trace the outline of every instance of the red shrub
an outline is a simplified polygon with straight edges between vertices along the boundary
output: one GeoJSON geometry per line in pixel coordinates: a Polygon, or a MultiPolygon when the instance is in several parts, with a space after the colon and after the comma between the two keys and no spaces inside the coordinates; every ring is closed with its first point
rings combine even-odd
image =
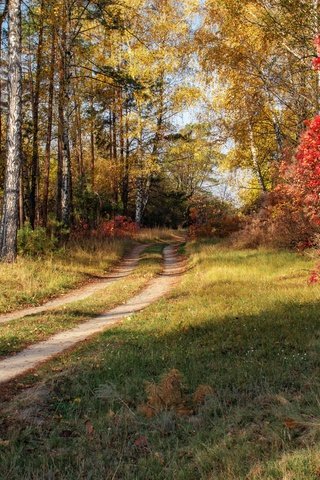
{"type": "Polygon", "coordinates": [[[115,237],[119,238],[128,237],[132,236],[138,229],[137,224],[130,219],[124,216],[116,216],[114,219],[102,222],[97,229],[93,230],[91,234],[94,237],[115,237]]]}
{"type": "Polygon", "coordinates": [[[88,224],[84,223],[80,224],[72,233],[73,238],[85,238],[89,237],[102,239],[105,238],[120,238],[129,237],[133,235],[139,228],[136,223],[131,220],[131,219],[124,216],[117,216],[111,220],[105,220],[100,223],[96,229],[91,230],[88,224]]]}

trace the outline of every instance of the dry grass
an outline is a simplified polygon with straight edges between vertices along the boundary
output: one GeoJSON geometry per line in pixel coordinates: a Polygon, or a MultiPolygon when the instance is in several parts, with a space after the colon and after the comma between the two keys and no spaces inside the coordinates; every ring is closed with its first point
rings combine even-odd
{"type": "Polygon", "coordinates": [[[182,230],[177,230],[162,228],[143,228],[133,235],[136,241],[145,242],[149,243],[150,242],[180,242],[185,240],[186,231],[182,230]]]}
{"type": "Polygon", "coordinates": [[[0,264],[0,313],[6,312],[29,305],[38,305],[46,299],[69,290],[90,279],[90,277],[104,275],[123,255],[130,245],[130,241],[120,240],[89,240],[91,241],[74,242],[65,249],[42,258],[19,257],[17,263],[12,265],[0,264]]]}
{"type": "Polygon", "coordinates": [[[0,358],[17,353],[29,345],[46,339],[50,336],[61,331],[67,330],[80,323],[84,322],[92,317],[123,303],[138,292],[147,283],[156,275],[159,274],[162,268],[162,245],[157,245],[152,247],[148,247],[142,255],[138,267],[128,277],[108,286],[104,289],[92,295],[84,300],[74,302],[70,304],[47,312],[34,315],[30,315],[22,319],[15,320],[8,323],[0,324],[0,358]]]}

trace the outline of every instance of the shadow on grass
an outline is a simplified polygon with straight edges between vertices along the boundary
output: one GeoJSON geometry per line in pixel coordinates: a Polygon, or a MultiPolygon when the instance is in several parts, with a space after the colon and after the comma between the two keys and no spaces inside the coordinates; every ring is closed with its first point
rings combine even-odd
{"type": "MultiPolygon", "coordinates": [[[[308,437],[306,429],[288,430],[283,423],[290,414],[302,418],[317,418],[319,414],[320,330],[319,306],[317,302],[302,305],[298,303],[278,304],[272,309],[257,315],[225,318],[218,321],[197,318],[197,325],[189,324],[186,312],[181,311],[181,322],[167,327],[171,311],[160,310],[157,320],[157,326],[144,324],[149,318],[148,310],[140,320],[128,320],[122,328],[110,329],[91,342],[76,349],[72,354],[54,362],[54,368],[62,364],[67,373],[54,377],[49,366],[44,368],[49,376],[50,395],[41,414],[42,423],[32,426],[25,419],[18,432],[2,434],[12,436],[9,450],[0,453],[4,472],[10,472],[11,479],[46,478],[42,472],[54,471],[56,479],[91,478],[192,480],[196,478],[236,479],[257,478],[248,476],[253,466],[280,458],[284,453],[311,447],[318,437],[318,432],[308,437]],[[174,367],[183,373],[186,393],[192,393],[199,384],[210,384],[216,393],[208,402],[191,416],[180,418],[172,413],[148,419],[137,414],[137,406],[146,401],[145,382],[155,380],[174,367]],[[104,385],[105,397],[95,394],[104,385]],[[136,447],[135,440],[145,438],[141,446],[136,447]],[[94,430],[88,433],[88,418],[94,430]],[[72,435],[62,433],[70,430],[72,435]]],[[[265,478],[282,479],[275,471],[274,475],[265,478]]]]}

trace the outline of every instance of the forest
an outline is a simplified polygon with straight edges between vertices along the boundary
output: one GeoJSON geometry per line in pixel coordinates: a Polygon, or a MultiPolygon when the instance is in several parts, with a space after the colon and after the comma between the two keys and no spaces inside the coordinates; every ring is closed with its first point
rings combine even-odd
{"type": "Polygon", "coordinates": [[[320,0],[0,0],[0,480],[316,480],[320,478],[319,363],[320,341],[320,0]]]}
{"type": "Polygon", "coordinates": [[[54,237],[64,243],[72,233],[113,228],[103,223],[119,218],[118,222],[137,226],[162,227],[195,226],[196,231],[226,235],[240,229],[244,243],[278,243],[289,247],[312,242],[317,232],[318,181],[317,176],[317,143],[319,99],[319,10],[317,1],[169,1],[69,1],[1,2],[0,176],[2,192],[1,259],[11,262],[17,255],[17,230],[21,229],[23,237],[54,237]]]}

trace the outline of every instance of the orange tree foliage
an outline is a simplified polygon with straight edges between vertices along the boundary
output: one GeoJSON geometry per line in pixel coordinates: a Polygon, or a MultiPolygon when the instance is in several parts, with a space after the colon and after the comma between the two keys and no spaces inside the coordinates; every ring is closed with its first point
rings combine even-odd
{"type": "Polygon", "coordinates": [[[190,201],[189,214],[189,234],[191,238],[202,237],[208,237],[212,236],[221,238],[225,237],[238,230],[240,226],[240,220],[238,215],[234,213],[228,204],[217,198],[204,194],[197,194],[199,195],[194,195],[190,201]]]}

